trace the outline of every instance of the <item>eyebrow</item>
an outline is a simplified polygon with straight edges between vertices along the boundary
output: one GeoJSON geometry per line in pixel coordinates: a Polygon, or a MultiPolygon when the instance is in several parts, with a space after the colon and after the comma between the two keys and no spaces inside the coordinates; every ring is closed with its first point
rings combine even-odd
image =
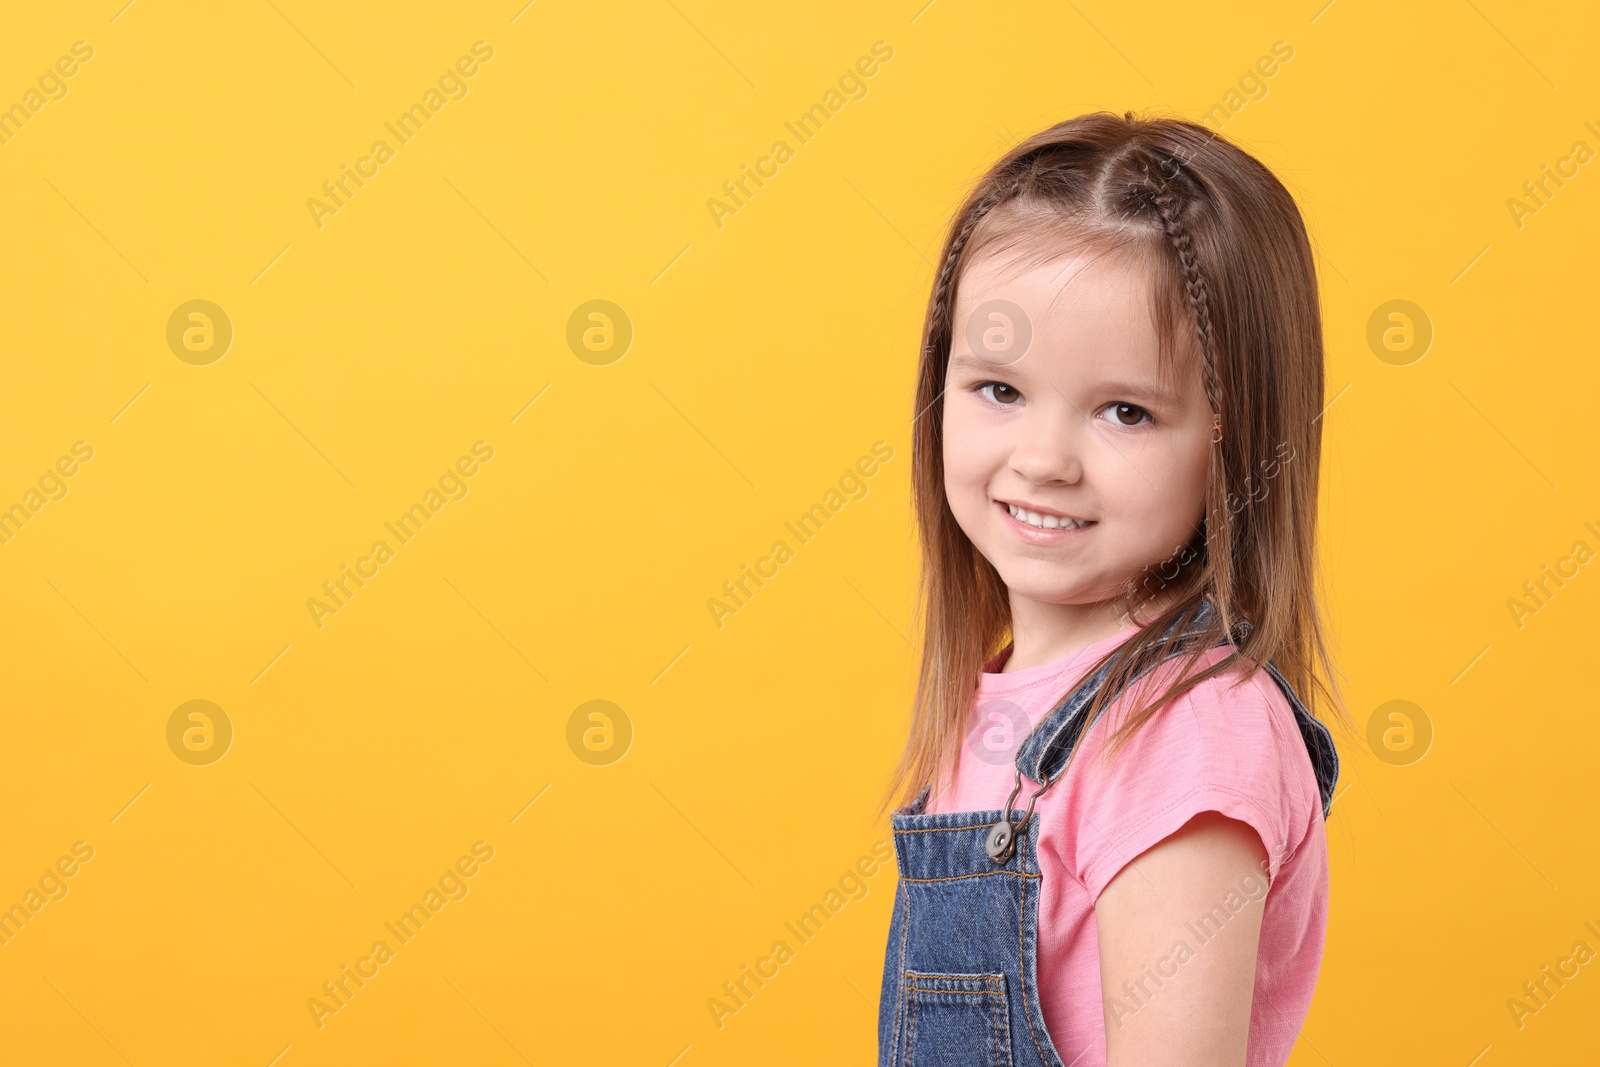
{"type": "Polygon", "coordinates": [[[1099,383],[1100,387],[1107,392],[1175,406],[1179,405],[1179,397],[1168,388],[1155,383],[1138,383],[1114,381],[1099,383]]]}
{"type": "MultiPolygon", "coordinates": [[[[1096,383],[1096,390],[1176,407],[1180,402],[1180,397],[1169,388],[1154,382],[1138,383],[1118,380],[1096,383]]],[[[987,362],[965,353],[954,353],[949,360],[949,367],[952,371],[1001,376],[1006,376],[1012,365],[987,362]]]]}
{"type": "Polygon", "coordinates": [[[966,353],[955,353],[949,357],[949,370],[968,371],[976,373],[999,373],[1011,364],[1001,364],[983,360],[966,353]]]}

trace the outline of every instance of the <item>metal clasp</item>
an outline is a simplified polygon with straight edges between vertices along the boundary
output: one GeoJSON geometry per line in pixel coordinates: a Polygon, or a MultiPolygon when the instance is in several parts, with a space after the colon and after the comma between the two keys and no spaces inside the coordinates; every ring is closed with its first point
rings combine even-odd
{"type": "Polygon", "coordinates": [[[1010,822],[1009,813],[1022,787],[1021,770],[1019,766],[1015,773],[1014,787],[1006,802],[1001,820],[992,826],[985,840],[986,852],[995,863],[1002,864],[1008,861],[1014,851],[1017,838],[1030,819],[1037,799],[1050,785],[1051,781],[1047,779],[1031,795],[1024,817],[1014,825],[1010,822]]]}

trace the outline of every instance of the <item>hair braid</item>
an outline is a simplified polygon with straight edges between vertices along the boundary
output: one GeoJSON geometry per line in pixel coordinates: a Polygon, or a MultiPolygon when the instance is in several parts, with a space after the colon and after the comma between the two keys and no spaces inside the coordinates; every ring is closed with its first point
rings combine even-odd
{"type": "MultiPolygon", "coordinates": [[[[1184,276],[1187,294],[1194,314],[1201,355],[1203,387],[1212,410],[1213,426],[1218,430],[1210,456],[1210,479],[1217,488],[1218,499],[1226,499],[1228,492],[1228,474],[1225,451],[1221,447],[1221,390],[1216,371],[1215,337],[1210,310],[1210,291],[1187,229],[1180,220],[1183,204],[1173,186],[1182,169],[1176,158],[1159,154],[1154,160],[1158,174],[1148,165],[1140,166],[1163,231],[1176,254],[1184,276]]],[[[1213,507],[1202,520],[1207,544],[1207,569],[1212,573],[1212,586],[1220,591],[1232,588],[1235,578],[1232,554],[1235,547],[1230,509],[1213,507]],[[1220,522],[1205,520],[1220,517],[1220,522]]],[[[1234,626],[1232,598],[1218,595],[1219,621],[1222,632],[1231,634],[1234,626]]]]}
{"type": "Polygon", "coordinates": [[[953,333],[954,294],[959,266],[965,249],[980,222],[998,206],[1017,195],[1029,181],[1034,153],[1030,153],[1012,162],[1013,171],[1008,178],[994,184],[988,192],[963,213],[960,227],[953,233],[945,251],[933,289],[932,307],[934,312],[926,342],[931,355],[943,334],[953,333]]]}
{"type": "Polygon", "coordinates": [[[1163,230],[1176,253],[1185,278],[1185,285],[1196,320],[1196,329],[1201,351],[1204,386],[1214,414],[1220,417],[1219,390],[1216,376],[1215,343],[1210,310],[1210,292],[1204,275],[1200,269],[1189,234],[1180,219],[1181,205],[1168,180],[1179,173],[1179,166],[1175,158],[1161,157],[1157,164],[1162,176],[1158,177],[1147,167],[1142,168],[1163,230]]]}

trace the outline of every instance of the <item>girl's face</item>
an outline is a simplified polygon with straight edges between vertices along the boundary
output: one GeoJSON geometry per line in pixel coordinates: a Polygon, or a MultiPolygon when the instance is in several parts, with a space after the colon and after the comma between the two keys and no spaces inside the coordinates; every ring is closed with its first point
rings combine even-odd
{"type": "Polygon", "coordinates": [[[996,568],[1013,597],[1057,605],[1097,605],[1121,596],[1125,580],[1139,581],[1190,542],[1202,518],[1212,428],[1198,362],[1189,351],[1176,383],[1162,382],[1146,271],[1127,259],[1087,250],[1035,267],[1007,268],[1010,260],[990,255],[974,263],[960,280],[943,408],[943,456],[946,494],[954,517],[981,554],[996,568]]]}

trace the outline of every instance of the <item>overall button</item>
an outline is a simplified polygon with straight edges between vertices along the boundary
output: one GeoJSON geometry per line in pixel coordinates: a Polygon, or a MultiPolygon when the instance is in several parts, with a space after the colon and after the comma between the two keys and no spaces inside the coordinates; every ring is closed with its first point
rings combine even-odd
{"type": "Polygon", "coordinates": [[[1013,839],[1013,831],[1009,821],[1003,821],[992,826],[986,838],[985,847],[988,855],[997,862],[1003,862],[1010,849],[1013,839]]]}

